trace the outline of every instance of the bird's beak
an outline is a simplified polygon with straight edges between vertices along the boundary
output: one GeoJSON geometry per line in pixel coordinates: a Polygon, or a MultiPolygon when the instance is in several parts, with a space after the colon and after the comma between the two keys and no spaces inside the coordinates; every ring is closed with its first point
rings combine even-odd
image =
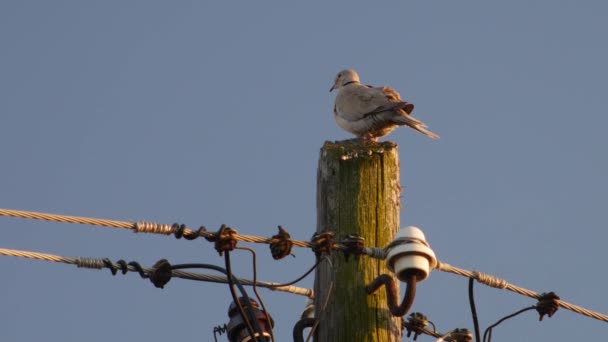
{"type": "Polygon", "coordinates": [[[331,93],[335,88],[335,84],[330,88],[329,92],[331,93]]]}

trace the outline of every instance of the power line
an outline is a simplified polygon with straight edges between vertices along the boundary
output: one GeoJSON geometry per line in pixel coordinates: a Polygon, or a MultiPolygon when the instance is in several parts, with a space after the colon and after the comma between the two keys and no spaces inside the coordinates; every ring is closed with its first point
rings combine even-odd
{"type": "Polygon", "coordinates": [[[533,305],[520,310],[512,314],[505,316],[495,323],[489,326],[484,332],[483,338],[483,342],[491,342],[493,328],[494,328],[506,320],[514,317],[524,312],[531,310],[536,309],[536,305],[533,305]]]}
{"type": "MultiPolygon", "coordinates": [[[[196,237],[200,236],[207,237],[213,233],[202,230],[196,231],[186,228],[182,230],[174,225],[142,221],[137,222],[121,221],[74,216],[45,213],[7,209],[0,209],[0,216],[14,217],[18,218],[42,220],[56,222],[78,224],[84,224],[107,227],[126,229],[132,230],[136,233],[147,233],[169,235],[179,233],[186,237],[196,237]]],[[[270,244],[273,241],[269,238],[254,236],[235,234],[235,238],[240,241],[246,242],[270,244]]],[[[294,246],[309,248],[313,246],[310,242],[304,241],[292,240],[294,246]]]]}
{"type": "MultiPolygon", "coordinates": [[[[63,215],[6,209],[0,209],[0,216],[42,220],[67,223],[85,224],[126,229],[130,229],[137,233],[150,233],[181,236],[192,239],[199,236],[208,237],[214,235],[201,228],[197,232],[176,224],[171,225],[149,222],[131,222],[63,215]]],[[[505,280],[491,275],[476,271],[469,271],[438,261],[436,270],[472,278],[485,285],[514,292],[537,300],[541,295],[536,292],[511,284],[505,280]]],[[[603,314],[560,300],[558,302],[560,307],[597,320],[608,322],[608,315],[603,314]]],[[[231,237],[239,241],[270,244],[273,239],[262,237],[238,234],[234,229],[231,237]]],[[[371,257],[383,259],[390,245],[385,248],[362,248],[358,254],[365,254],[371,257]]],[[[315,244],[306,241],[292,240],[294,246],[310,248],[316,248],[315,244]]],[[[348,251],[348,247],[331,241],[329,249],[348,251]]],[[[305,292],[297,293],[311,297],[311,293],[305,292]]],[[[247,285],[252,285],[251,281],[242,282],[247,285]]],[[[265,287],[273,287],[262,285],[263,281],[256,284],[265,287]]],[[[224,279],[216,282],[223,282],[228,280],[224,279]]]]}
{"type": "MultiPolygon", "coordinates": [[[[244,247],[236,247],[236,249],[244,250],[250,252],[252,256],[253,286],[252,284],[253,290],[260,304],[268,322],[272,321],[268,310],[261,296],[257,290],[257,257],[256,253],[252,248],[244,247]]],[[[275,339],[272,324],[270,324],[269,328],[269,332],[272,342],[275,342],[275,339]]]]}
{"type": "MultiPolygon", "coordinates": [[[[108,268],[108,264],[107,260],[92,258],[88,258],[82,257],[72,258],[50,254],[19,250],[0,248],[0,255],[17,257],[41,260],[75,265],[80,268],[99,269],[108,268]]],[[[290,285],[291,286],[283,286],[279,283],[263,281],[256,281],[255,285],[273,290],[306,296],[312,298],[314,295],[313,290],[290,285]]],[[[185,279],[210,282],[221,283],[228,284],[227,277],[213,275],[203,274],[186,271],[174,270],[171,276],[185,279]]],[[[135,266],[125,264],[125,269],[130,272],[140,272],[135,266]]],[[[238,278],[243,285],[253,286],[254,282],[250,280],[238,278]]],[[[151,268],[142,268],[143,272],[148,273],[154,270],[151,268]]],[[[122,266],[113,264],[116,269],[122,266]]]]}
{"type": "MultiPolygon", "coordinates": [[[[541,294],[535,292],[512,284],[503,279],[491,275],[476,271],[470,271],[458,268],[448,264],[438,261],[436,270],[455,274],[474,279],[483,284],[494,288],[503,289],[536,299],[540,298],[541,294]]],[[[559,306],[563,308],[585,316],[593,318],[601,321],[608,322],[608,316],[561,300],[557,300],[559,306]]]]}

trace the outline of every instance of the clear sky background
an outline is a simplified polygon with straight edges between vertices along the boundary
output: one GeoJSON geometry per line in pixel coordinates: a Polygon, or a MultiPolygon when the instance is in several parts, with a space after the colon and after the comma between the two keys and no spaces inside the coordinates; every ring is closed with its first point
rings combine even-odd
{"type": "MultiPolygon", "coordinates": [[[[403,192],[401,225],[420,225],[439,259],[456,266],[488,272],[538,292],[555,291],[565,300],[608,314],[607,273],[605,268],[608,155],[606,100],[608,96],[608,4],[603,1],[494,1],[386,2],[286,2],[106,1],[0,1],[0,207],[131,221],[179,222],[215,230],[224,222],[246,235],[271,236],[281,224],[297,239],[308,241],[316,226],[316,170],[319,150],[324,141],[352,138],[335,124],[332,115],[334,95],[327,93],[337,72],[346,67],[357,70],[365,84],[391,85],[416,106],[415,114],[443,138],[436,142],[403,127],[386,138],[399,144],[403,192]]],[[[174,279],[161,291],[135,274],[112,276],[108,270],[96,271],[34,260],[0,257],[1,341],[213,341],[213,327],[228,322],[229,291],[224,285],[174,279]]],[[[0,217],[0,247],[38,251],[72,257],[83,256],[135,260],[147,266],[164,257],[175,263],[201,262],[223,265],[223,261],[205,240],[187,241],[156,235],[139,235],[123,230],[0,217]]],[[[494,332],[495,341],[537,341],[606,340],[607,324],[560,309],[554,317],[540,322],[533,311],[501,324],[494,332]]],[[[467,279],[435,271],[419,288],[413,310],[425,313],[442,332],[458,327],[473,329],[467,297],[467,279]]],[[[273,261],[266,245],[257,245],[260,280],[283,282],[297,278],[315,262],[312,251],[296,248],[296,258],[273,261]]],[[[510,293],[477,285],[476,299],[482,328],[535,301],[510,293]]],[[[291,341],[291,331],[305,305],[304,297],[262,290],[262,295],[275,321],[278,341],[291,341]]],[[[251,278],[251,258],[246,252],[234,252],[235,274],[251,278]]],[[[297,285],[312,287],[313,275],[297,285]]]]}

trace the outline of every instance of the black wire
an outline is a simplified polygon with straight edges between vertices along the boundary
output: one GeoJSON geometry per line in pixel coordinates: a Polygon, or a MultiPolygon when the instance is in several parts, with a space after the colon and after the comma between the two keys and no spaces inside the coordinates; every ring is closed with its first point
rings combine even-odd
{"type": "Polygon", "coordinates": [[[412,274],[407,276],[406,282],[407,282],[406,286],[406,290],[404,296],[403,302],[402,303],[402,308],[404,311],[402,315],[401,316],[405,315],[411,308],[413,304],[415,297],[416,293],[417,277],[412,274]],[[409,303],[405,306],[403,306],[406,302],[409,303]]]}
{"type": "Polygon", "coordinates": [[[310,330],[308,335],[306,341],[307,342],[314,336],[321,319],[321,317],[325,312],[327,308],[330,299],[333,292],[333,284],[334,284],[333,280],[331,281],[330,281],[329,285],[326,291],[326,294],[322,308],[318,317],[315,317],[315,321],[311,329],[310,330]]]}
{"type": "Polygon", "coordinates": [[[276,342],[275,341],[272,324],[272,320],[262,298],[259,294],[257,290],[257,268],[256,255],[255,251],[251,248],[245,247],[235,247],[238,249],[249,251],[252,255],[253,263],[252,267],[253,273],[253,290],[264,312],[269,325],[270,333],[272,342],[276,342]]]}
{"type": "Polygon", "coordinates": [[[407,284],[405,294],[400,304],[399,301],[399,293],[393,277],[387,274],[383,274],[379,276],[366,286],[365,289],[368,294],[371,294],[377,291],[380,287],[384,286],[386,293],[386,300],[389,310],[393,316],[400,317],[404,316],[410,309],[413,304],[415,298],[417,278],[415,272],[410,272],[405,275],[405,281],[407,284]]]}
{"type": "Polygon", "coordinates": [[[474,297],[474,278],[469,278],[468,290],[470,307],[471,309],[472,317],[474,325],[475,335],[475,340],[479,342],[481,337],[478,319],[475,302],[474,297]]]}
{"type": "Polygon", "coordinates": [[[220,335],[226,332],[227,331],[227,327],[225,323],[223,326],[218,326],[214,327],[214,331],[213,329],[214,334],[214,338],[215,342],[218,342],[216,334],[218,334],[220,335]]]}
{"type": "Polygon", "coordinates": [[[263,332],[259,326],[258,322],[251,308],[251,302],[249,298],[245,298],[247,308],[248,306],[249,320],[245,312],[243,306],[242,306],[234,288],[234,281],[233,276],[231,271],[230,252],[225,250],[225,262],[227,274],[228,283],[230,291],[234,301],[238,308],[242,318],[245,322],[251,337],[254,341],[258,341],[258,336],[255,334],[252,326],[250,320],[252,320],[255,326],[255,330],[259,333],[259,336],[263,336],[263,332]]]}
{"type": "MultiPolygon", "coordinates": [[[[244,299],[250,304],[250,300],[245,289],[239,280],[235,277],[231,275],[229,276],[228,270],[218,266],[209,264],[195,263],[191,263],[187,264],[172,265],[171,270],[180,269],[184,269],[195,268],[210,269],[215,270],[222,273],[227,276],[228,280],[232,279],[234,283],[239,289],[244,299]]],[[[255,317],[251,305],[247,305],[248,312],[251,317],[255,317]]],[[[246,323],[250,322],[243,316],[243,319],[246,323]]],[[[238,300],[235,304],[241,304],[238,300]]],[[[257,325],[257,320],[254,319],[255,324],[257,325]]],[[[255,336],[252,333],[251,336],[255,336]]]]}
{"type": "MultiPolygon", "coordinates": [[[[428,321],[431,326],[433,327],[433,331],[431,332],[436,333],[437,333],[436,327],[434,323],[432,321],[428,321]]],[[[434,336],[436,337],[440,337],[441,335],[439,336],[434,336]]],[[[479,342],[478,340],[477,342],[479,342]]]]}
{"type": "Polygon", "coordinates": [[[294,284],[300,281],[310,274],[324,259],[325,258],[320,258],[308,271],[298,278],[290,282],[281,284],[274,284],[267,287],[269,288],[273,288],[287,286],[294,284]]]}
{"type": "Polygon", "coordinates": [[[293,339],[294,342],[304,342],[303,332],[305,328],[309,328],[313,327],[316,322],[317,321],[313,318],[301,318],[294,326],[292,333],[293,339]]]}
{"type": "Polygon", "coordinates": [[[535,304],[534,306],[527,307],[507,316],[504,317],[486,329],[483,336],[483,342],[486,342],[486,336],[488,337],[487,342],[491,342],[492,333],[492,329],[504,321],[511,318],[516,316],[526,311],[532,310],[536,308],[535,304]]]}

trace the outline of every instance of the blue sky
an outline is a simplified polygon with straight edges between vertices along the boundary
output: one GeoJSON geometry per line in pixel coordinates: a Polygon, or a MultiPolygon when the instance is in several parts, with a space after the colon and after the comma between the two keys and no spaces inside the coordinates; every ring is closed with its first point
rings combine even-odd
{"type": "MultiPolygon", "coordinates": [[[[179,222],[216,230],[223,222],[248,235],[272,236],[280,223],[297,239],[308,240],[316,226],[315,190],[318,152],[324,141],[351,138],[332,121],[333,94],[327,93],[336,73],[346,67],[357,70],[365,84],[391,85],[416,106],[415,114],[443,138],[437,142],[403,128],[385,138],[399,144],[403,192],[401,224],[421,226],[439,259],[460,267],[493,273],[537,292],[556,291],[563,299],[597,311],[608,312],[604,289],[608,278],[601,265],[606,239],[608,148],[604,102],[608,94],[607,4],[600,1],[538,1],[484,2],[480,1],[305,3],[207,3],[192,1],[5,1],[0,4],[0,136],[0,207],[132,221],[179,222]]],[[[226,286],[175,279],[162,291],[135,275],[120,276],[38,261],[1,257],[1,341],[213,340],[213,327],[226,322],[230,297],[226,286]]],[[[72,257],[83,256],[133,260],[149,266],[162,257],[174,263],[224,263],[210,244],[103,228],[1,218],[3,247],[52,253],[72,257]]],[[[513,319],[495,329],[494,340],[604,340],[606,324],[562,310],[540,323],[532,312],[513,319]]],[[[464,278],[435,271],[419,288],[413,310],[424,312],[442,332],[458,327],[472,328],[464,278]]],[[[274,262],[265,245],[257,246],[259,279],[281,282],[299,277],[315,260],[310,250],[297,249],[296,257],[274,262]]],[[[477,292],[478,313],[483,327],[514,311],[534,303],[530,299],[478,285],[477,292]]],[[[302,297],[266,291],[261,294],[275,320],[277,340],[286,342],[306,302],[302,297]]],[[[248,253],[236,252],[233,259],[237,276],[251,277],[251,261],[248,253]]],[[[312,287],[312,275],[298,285],[312,287]]]]}

